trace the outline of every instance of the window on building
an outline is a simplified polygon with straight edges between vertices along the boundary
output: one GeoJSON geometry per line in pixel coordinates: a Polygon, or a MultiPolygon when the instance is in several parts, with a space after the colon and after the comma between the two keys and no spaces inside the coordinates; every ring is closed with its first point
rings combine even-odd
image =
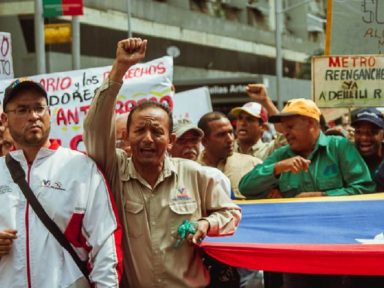
{"type": "Polygon", "coordinates": [[[190,6],[192,11],[200,12],[202,13],[209,14],[209,12],[207,0],[190,0],[190,6]]]}
{"type": "Polygon", "coordinates": [[[270,13],[270,5],[268,0],[248,0],[247,9],[247,14],[248,24],[252,26],[258,26],[258,27],[267,29],[269,28],[268,24],[270,13]]]}
{"type": "Polygon", "coordinates": [[[241,10],[235,7],[230,6],[225,4],[223,4],[223,8],[225,16],[226,19],[230,21],[239,22],[240,22],[241,14],[240,16],[241,10]]]}
{"type": "Polygon", "coordinates": [[[321,32],[317,31],[309,31],[308,34],[308,40],[314,42],[319,42],[321,38],[322,34],[321,32]]]}
{"type": "Polygon", "coordinates": [[[255,26],[267,28],[266,19],[266,18],[262,12],[259,9],[251,8],[248,7],[247,12],[248,24],[252,26],[255,26]]]}

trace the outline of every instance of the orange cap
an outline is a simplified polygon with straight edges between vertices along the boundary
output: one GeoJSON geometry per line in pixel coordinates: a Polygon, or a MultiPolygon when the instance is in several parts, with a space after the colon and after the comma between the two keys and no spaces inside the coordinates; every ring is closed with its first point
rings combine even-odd
{"type": "Polygon", "coordinates": [[[298,99],[293,99],[289,100],[281,112],[281,113],[271,116],[269,119],[270,122],[275,123],[281,122],[282,118],[282,117],[293,116],[297,115],[309,117],[314,119],[318,121],[319,123],[320,119],[321,112],[320,110],[317,106],[312,100],[303,98],[296,98],[298,99]]]}

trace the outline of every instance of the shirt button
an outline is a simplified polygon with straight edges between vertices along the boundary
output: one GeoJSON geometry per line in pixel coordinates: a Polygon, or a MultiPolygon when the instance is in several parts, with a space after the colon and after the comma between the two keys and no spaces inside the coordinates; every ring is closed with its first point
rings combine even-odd
{"type": "Polygon", "coordinates": [[[157,224],[155,223],[157,222],[153,221],[151,222],[152,226],[155,226],[157,224]]]}

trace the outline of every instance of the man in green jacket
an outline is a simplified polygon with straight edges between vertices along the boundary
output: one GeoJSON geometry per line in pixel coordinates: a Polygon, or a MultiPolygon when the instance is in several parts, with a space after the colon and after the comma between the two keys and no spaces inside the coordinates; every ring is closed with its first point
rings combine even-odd
{"type": "MultiPolygon", "coordinates": [[[[305,99],[291,99],[287,104],[282,112],[271,117],[270,122],[281,123],[288,145],[275,150],[263,163],[258,165],[241,179],[239,186],[240,192],[248,198],[297,197],[308,197],[349,195],[375,192],[375,185],[372,181],[368,168],[353,144],[345,138],[337,136],[326,136],[321,132],[319,123],[321,112],[313,101],[305,99]]],[[[336,288],[343,287],[343,276],[331,275],[311,275],[283,273],[284,288],[336,288]]]]}
{"type": "Polygon", "coordinates": [[[300,197],[337,196],[370,193],[375,191],[375,185],[372,181],[368,168],[353,144],[344,138],[335,136],[325,136],[320,129],[319,120],[321,112],[313,101],[303,98],[290,100],[281,113],[270,117],[270,122],[282,124],[285,136],[289,144],[277,150],[261,164],[257,166],[242,178],[239,185],[240,192],[248,198],[268,198],[271,189],[278,188],[282,197],[300,197]]]}

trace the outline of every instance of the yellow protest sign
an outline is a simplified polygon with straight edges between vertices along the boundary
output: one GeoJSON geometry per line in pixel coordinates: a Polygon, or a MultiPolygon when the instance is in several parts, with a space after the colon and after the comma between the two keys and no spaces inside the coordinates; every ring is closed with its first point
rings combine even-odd
{"type": "Polygon", "coordinates": [[[383,106],[384,102],[384,55],[334,55],[332,56],[320,56],[312,58],[312,98],[319,107],[352,107],[350,106],[364,107],[383,106]]]}

